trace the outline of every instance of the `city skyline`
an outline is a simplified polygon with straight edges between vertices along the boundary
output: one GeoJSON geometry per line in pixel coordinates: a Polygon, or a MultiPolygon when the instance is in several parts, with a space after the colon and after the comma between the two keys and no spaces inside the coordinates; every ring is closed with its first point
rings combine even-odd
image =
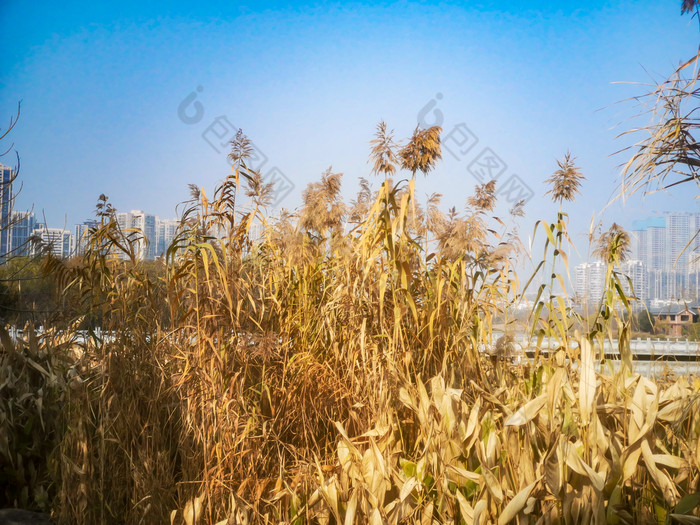
{"type": "Polygon", "coordinates": [[[417,126],[441,125],[446,139],[455,128],[468,129],[475,147],[446,150],[438,167],[428,178],[416,181],[417,195],[444,194],[444,207],[462,209],[478,181],[470,166],[488,149],[507,169],[498,184],[516,181],[527,187],[524,225],[557,213],[543,183],[556,168],[556,162],[570,149],[585,176],[581,198],[568,207],[573,234],[584,239],[592,212],[605,224],[650,213],[650,209],[692,209],[696,203],[684,191],[635,197],[607,206],[618,192],[620,167],[627,159],[615,153],[631,143],[619,134],[648,120],[634,117],[643,107],[615,103],[646,92],[648,82],[666,78],[696,47],[696,22],[680,16],[676,5],[650,2],[609,4],[604,2],[513,5],[356,4],[351,10],[339,4],[320,15],[312,4],[249,4],[245,8],[215,1],[192,8],[183,3],[113,5],[65,3],[59,7],[41,1],[37,4],[7,3],[0,18],[0,69],[0,110],[8,119],[22,100],[22,114],[8,139],[21,158],[19,208],[36,210],[51,224],[75,224],[89,217],[99,194],[105,194],[122,209],[143,209],[162,217],[173,216],[176,205],[189,197],[188,183],[210,190],[230,173],[225,142],[210,135],[213,124],[226,122],[231,130],[241,128],[255,145],[266,176],[289,182],[280,205],[292,210],[299,206],[304,188],[330,166],[345,174],[342,192],[348,201],[356,195],[360,177],[369,177],[369,143],[381,119],[404,140],[417,126]]]}
{"type": "MultiPolygon", "coordinates": [[[[696,301],[700,290],[700,279],[697,274],[700,269],[700,212],[662,211],[642,218],[630,219],[623,226],[630,236],[630,256],[623,266],[623,272],[631,279],[636,296],[643,302],[652,299],[678,297],[694,285],[696,301]]],[[[13,192],[16,175],[13,168],[0,164],[0,176],[3,182],[0,194],[0,222],[3,226],[0,236],[0,255],[19,254],[31,236],[36,234],[43,242],[50,245],[52,254],[61,257],[80,255],[86,244],[86,236],[90,228],[98,225],[95,219],[86,219],[74,225],[72,229],[51,227],[45,222],[37,220],[33,211],[19,211],[12,209],[16,196],[13,192]]],[[[180,218],[163,219],[152,213],[138,209],[121,212],[116,208],[110,207],[121,230],[140,230],[145,242],[136,242],[135,249],[139,259],[152,260],[165,254],[170,243],[176,234],[180,218]]],[[[598,297],[602,290],[605,265],[594,260],[583,262],[575,267],[574,287],[577,297],[598,297]]]]}
{"type": "MultiPolygon", "coordinates": [[[[96,219],[88,219],[74,225],[73,229],[50,227],[46,222],[38,220],[32,210],[14,210],[13,206],[16,196],[13,191],[16,173],[13,168],[0,164],[0,259],[5,260],[10,257],[21,256],[33,256],[45,250],[58,258],[66,258],[83,254],[88,243],[90,231],[98,226],[96,219]]],[[[110,208],[121,231],[136,230],[142,232],[142,237],[135,244],[137,258],[144,260],[151,260],[164,255],[176,235],[180,220],[176,218],[172,219],[162,219],[155,215],[138,210],[132,210],[128,212],[119,212],[114,208],[110,208]]]]}
{"type": "MultiPolygon", "coordinates": [[[[667,211],[641,220],[634,221],[628,231],[630,243],[629,257],[618,266],[623,277],[622,284],[626,288],[625,293],[630,291],[628,284],[631,281],[634,294],[642,304],[657,300],[686,300],[698,302],[700,295],[700,216],[700,212],[667,211]]],[[[597,259],[578,264],[575,269],[575,292],[580,301],[590,300],[597,301],[603,293],[607,264],[597,259]]]]}
{"type": "MultiPolygon", "coordinates": [[[[83,255],[88,242],[91,229],[98,227],[99,223],[95,220],[87,220],[74,225],[73,229],[50,227],[46,224],[36,220],[35,214],[30,211],[12,211],[9,232],[11,240],[8,250],[0,255],[4,256],[8,254],[15,256],[36,255],[43,245],[54,257],[65,258],[83,255]],[[31,244],[32,237],[39,238],[41,245],[31,244]]],[[[123,232],[137,230],[143,234],[134,244],[136,258],[140,260],[152,260],[164,256],[176,235],[180,223],[180,219],[162,219],[155,215],[146,213],[141,210],[132,210],[128,212],[115,212],[115,220],[123,232]]],[[[126,257],[125,253],[119,256],[126,257]]]]}

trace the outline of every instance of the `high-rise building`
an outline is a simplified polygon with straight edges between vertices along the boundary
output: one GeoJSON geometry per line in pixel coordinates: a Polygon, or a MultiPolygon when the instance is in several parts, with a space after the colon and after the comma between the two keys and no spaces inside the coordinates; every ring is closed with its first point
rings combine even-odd
{"type": "Polygon", "coordinates": [[[647,272],[647,293],[649,299],[675,299],[698,300],[699,265],[693,264],[695,252],[700,252],[700,235],[695,236],[700,229],[700,213],[678,212],[667,212],[662,216],[651,218],[636,224],[631,233],[633,258],[646,264],[647,272]]]}
{"type": "MultiPolygon", "coordinates": [[[[121,212],[116,214],[116,219],[119,226],[121,230],[125,236],[130,236],[134,227],[134,220],[132,212],[121,212]]],[[[128,259],[127,253],[119,252],[118,257],[122,259],[128,259]]]]}
{"type": "MultiPolygon", "coordinates": [[[[54,228],[49,228],[40,223],[34,230],[34,235],[38,236],[44,245],[53,256],[60,258],[65,258],[70,257],[71,253],[72,240],[72,236],[70,231],[66,229],[54,228]]],[[[36,253],[36,248],[33,248],[33,252],[36,253]]]]}
{"type": "Polygon", "coordinates": [[[142,213],[139,217],[137,225],[143,232],[146,240],[146,244],[143,249],[144,258],[151,260],[155,258],[157,243],[157,217],[152,214],[142,213]]]}
{"type": "MultiPolygon", "coordinates": [[[[576,299],[579,304],[599,302],[602,298],[605,288],[605,279],[607,271],[607,264],[601,261],[595,261],[578,265],[575,269],[575,287],[576,299]]],[[[622,285],[623,291],[628,298],[634,297],[639,301],[633,306],[640,306],[648,300],[648,277],[645,263],[637,260],[628,260],[614,268],[622,285]]]]}
{"type": "MultiPolygon", "coordinates": [[[[633,229],[630,233],[630,251],[637,258],[635,259],[645,262],[648,266],[648,233],[647,229],[642,229],[638,224],[637,229],[633,229]]],[[[647,269],[653,269],[649,265],[647,269]]]]}
{"type": "Polygon", "coordinates": [[[619,270],[620,279],[624,292],[627,297],[636,297],[642,303],[646,303],[648,299],[648,278],[646,264],[639,260],[628,260],[621,264],[619,270]]]}
{"type": "Polygon", "coordinates": [[[575,291],[577,301],[581,303],[598,301],[601,299],[605,285],[605,278],[607,269],[606,264],[600,261],[580,264],[575,269],[575,291]]]}
{"type": "Polygon", "coordinates": [[[12,191],[12,186],[15,176],[15,171],[10,167],[0,164],[0,257],[4,258],[10,253],[12,248],[11,243],[11,218],[13,196],[12,191]]]}
{"type": "Polygon", "coordinates": [[[29,211],[19,212],[13,211],[11,215],[11,225],[10,230],[11,232],[10,249],[13,256],[24,256],[31,254],[31,247],[29,243],[37,223],[34,213],[29,211]]]}
{"type": "Polygon", "coordinates": [[[79,224],[76,224],[74,228],[73,241],[73,245],[70,252],[75,255],[82,255],[84,254],[89,242],[90,231],[98,226],[97,220],[87,220],[79,224]]]}
{"type": "Polygon", "coordinates": [[[180,225],[180,221],[176,219],[157,219],[157,238],[155,254],[156,257],[166,256],[167,251],[177,234],[180,225]]]}
{"type": "Polygon", "coordinates": [[[118,213],[116,215],[118,224],[127,236],[131,234],[129,230],[138,231],[140,234],[137,241],[134,246],[137,258],[144,260],[150,260],[155,258],[157,246],[157,229],[156,225],[157,219],[156,215],[148,214],[140,210],[131,210],[133,211],[118,213]]]}

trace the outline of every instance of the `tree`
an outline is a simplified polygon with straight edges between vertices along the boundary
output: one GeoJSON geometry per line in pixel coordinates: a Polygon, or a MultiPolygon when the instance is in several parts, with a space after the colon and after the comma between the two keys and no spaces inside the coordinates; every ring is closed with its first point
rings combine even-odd
{"type": "Polygon", "coordinates": [[[682,327],[684,334],[688,339],[698,341],[700,340],[700,322],[695,322],[690,325],[682,327]]]}
{"type": "Polygon", "coordinates": [[[654,319],[648,311],[644,310],[645,311],[640,311],[637,315],[637,329],[642,332],[653,334],[654,332],[654,319]]]}

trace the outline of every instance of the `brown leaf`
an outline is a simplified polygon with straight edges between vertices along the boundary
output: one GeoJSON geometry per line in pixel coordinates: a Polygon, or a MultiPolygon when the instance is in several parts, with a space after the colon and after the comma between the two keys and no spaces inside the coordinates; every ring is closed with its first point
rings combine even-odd
{"type": "Polygon", "coordinates": [[[498,519],[498,525],[504,525],[508,523],[517,516],[517,515],[525,506],[529,496],[535,486],[541,478],[537,480],[518,492],[514,498],[506,505],[498,519]]]}

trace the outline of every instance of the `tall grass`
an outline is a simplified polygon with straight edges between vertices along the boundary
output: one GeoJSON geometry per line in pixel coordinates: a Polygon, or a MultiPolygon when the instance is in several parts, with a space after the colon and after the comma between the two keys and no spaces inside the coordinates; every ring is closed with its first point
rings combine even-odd
{"type": "MultiPolygon", "coordinates": [[[[698,381],[690,379],[661,385],[633,373],[631,364],[604,376],[595,372],[598,337],[614,324],[619,301],[626,301],[612,265],[601,316],[591,328],[579,323],[564,301],[567,286],[558,265],[565,261],[566,215],[562,209],[554,223],[541,222],[548,243],[541,267],[551,269],[532,310],[533,348],[547,336],[550,349],[525,366],[513,365],[506,354],[513,346],[507,338],[497,342],[497,324],[515,330],[508,308],[521,298],[514,262],[517,237],[493,216],[495,184],[479,186],[463,212],[440,213],[435,195],[424,210],[416,199],[416,172],[430,173],[440,156],[439,129],[417,130],[405,145],[397,145],[381,124],[373,148],[374,171],[384,177],[375,193],[366,182],[354,203],[346,204],[340,195],[342,175],[329,171],[305,190],[299,212],[269,222],[264,213],[270,190],[247,166],[246,138],[238,135],[232,156],[234,170],[210,198],[196,187],[161,272],[148,272],[135,256],[140,233],[120,230],[105,198],[98,205],[100,224],[83,259],[69,263],[48,259],[46,267],[68,296],[98,312],[101,329],[82,345],[56,419],[56,447],[50,463],[55,517],[59,523],[509,523],[620,523],[697,522],[699,474],[698,381]],[[254,221],[264,224],[262,239],[250,238],[254,221]],[[241,206],[243,189],[251,203],[241,206]]],[[[571,178],[573,162],[569,157],[561,168],[571,178]]]]}

